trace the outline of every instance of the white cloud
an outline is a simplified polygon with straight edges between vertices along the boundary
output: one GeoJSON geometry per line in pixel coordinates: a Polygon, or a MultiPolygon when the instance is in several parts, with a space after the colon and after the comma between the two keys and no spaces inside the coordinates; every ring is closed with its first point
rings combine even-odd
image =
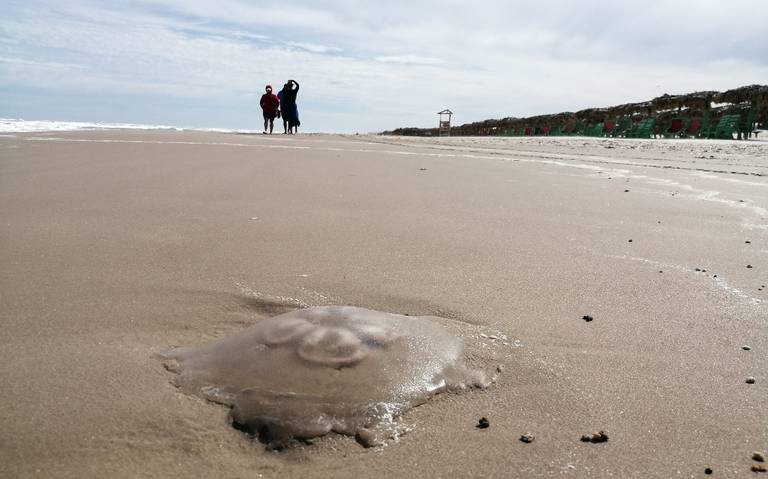
{"type": "Polygon", "coordinates": [[[336,47],[328,46],[305,42],[299,42],[287,41],[283,44],[293,47],[315,53],[324,53],[341,52],[342,50],[336,47]]]}
{"type": "Polygon", "coordinates": [[[437,58],[414,55],[394,55],[392,56],[380,56],[373,58],[377,61],[385,63],[396,63],[409,65],[440,65],[446,62],[437,58]]]}

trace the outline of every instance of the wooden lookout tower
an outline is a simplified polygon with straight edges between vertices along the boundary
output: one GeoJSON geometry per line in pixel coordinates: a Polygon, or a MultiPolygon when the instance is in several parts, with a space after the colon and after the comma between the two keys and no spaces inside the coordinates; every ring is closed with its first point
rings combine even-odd
{"type": "Polygon", "coordinates": [[[438,131],[440,137],[446,136],[450,136],[450,123],[452,114],[452,110],[446,109],[445,110],[438,112],[439,118],[439,133],[438,131]]]}

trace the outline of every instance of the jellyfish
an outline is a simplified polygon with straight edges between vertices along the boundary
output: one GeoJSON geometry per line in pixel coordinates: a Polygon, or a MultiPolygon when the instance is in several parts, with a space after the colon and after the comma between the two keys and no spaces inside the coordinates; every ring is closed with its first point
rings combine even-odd
{"type": "Polygon", "coordinates": [[[413,317],[349,306],[325,306],[297,310],[263,320],[233,336],[205,344],[174,349],[160,355],[167,369],[175,373],[174,382],[182,391],[230,406],[233,425],[248,431],[256,432],[271,442],[284,442],[293,438],[313,438],[332,432],[354,435],[361,430],[388,424],[405,411],[426,401],[432,396],[449,388],[486,387],[491,382],[482,372],[468,370],[462,363],[462,341],[445,330],[431,317],[413,317]]]}

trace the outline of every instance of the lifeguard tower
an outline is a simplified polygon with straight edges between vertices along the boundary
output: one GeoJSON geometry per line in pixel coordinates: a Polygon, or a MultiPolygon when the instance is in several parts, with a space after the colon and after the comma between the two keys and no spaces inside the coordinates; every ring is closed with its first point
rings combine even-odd
{"type": "Polygon", "coordinates": [[[445,110],[438,112],[439,118],[439,129],[438,133],[440,137],[446,136],[450,136],[450,123],[452,114],[452,110],[446,109],[445,110]]]}

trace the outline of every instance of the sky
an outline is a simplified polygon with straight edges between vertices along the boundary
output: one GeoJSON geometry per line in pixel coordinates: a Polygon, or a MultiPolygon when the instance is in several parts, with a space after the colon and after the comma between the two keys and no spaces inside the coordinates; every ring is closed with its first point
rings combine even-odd
{"type": "Polygon", "coordinates": [[[290,78],[302,85],[298,97],[303,132],[373,132],[405,126],[435,127],[440,109],[454,110],[454,124],[513,116],[520,117],[647,100],[660,95],[705,90],[723,90],[768,81],[768,0],[643,0],[549,0],[545,2],[494,0],[472,2],[448,0],[401,1],[299,0],[288,2],[244,0],[190,0],[88,1],[0,0],[0,118],[176,125],[182,127],[260,129],[262,120],[258,102],[268,82],[278,88],[290,78]]]}

